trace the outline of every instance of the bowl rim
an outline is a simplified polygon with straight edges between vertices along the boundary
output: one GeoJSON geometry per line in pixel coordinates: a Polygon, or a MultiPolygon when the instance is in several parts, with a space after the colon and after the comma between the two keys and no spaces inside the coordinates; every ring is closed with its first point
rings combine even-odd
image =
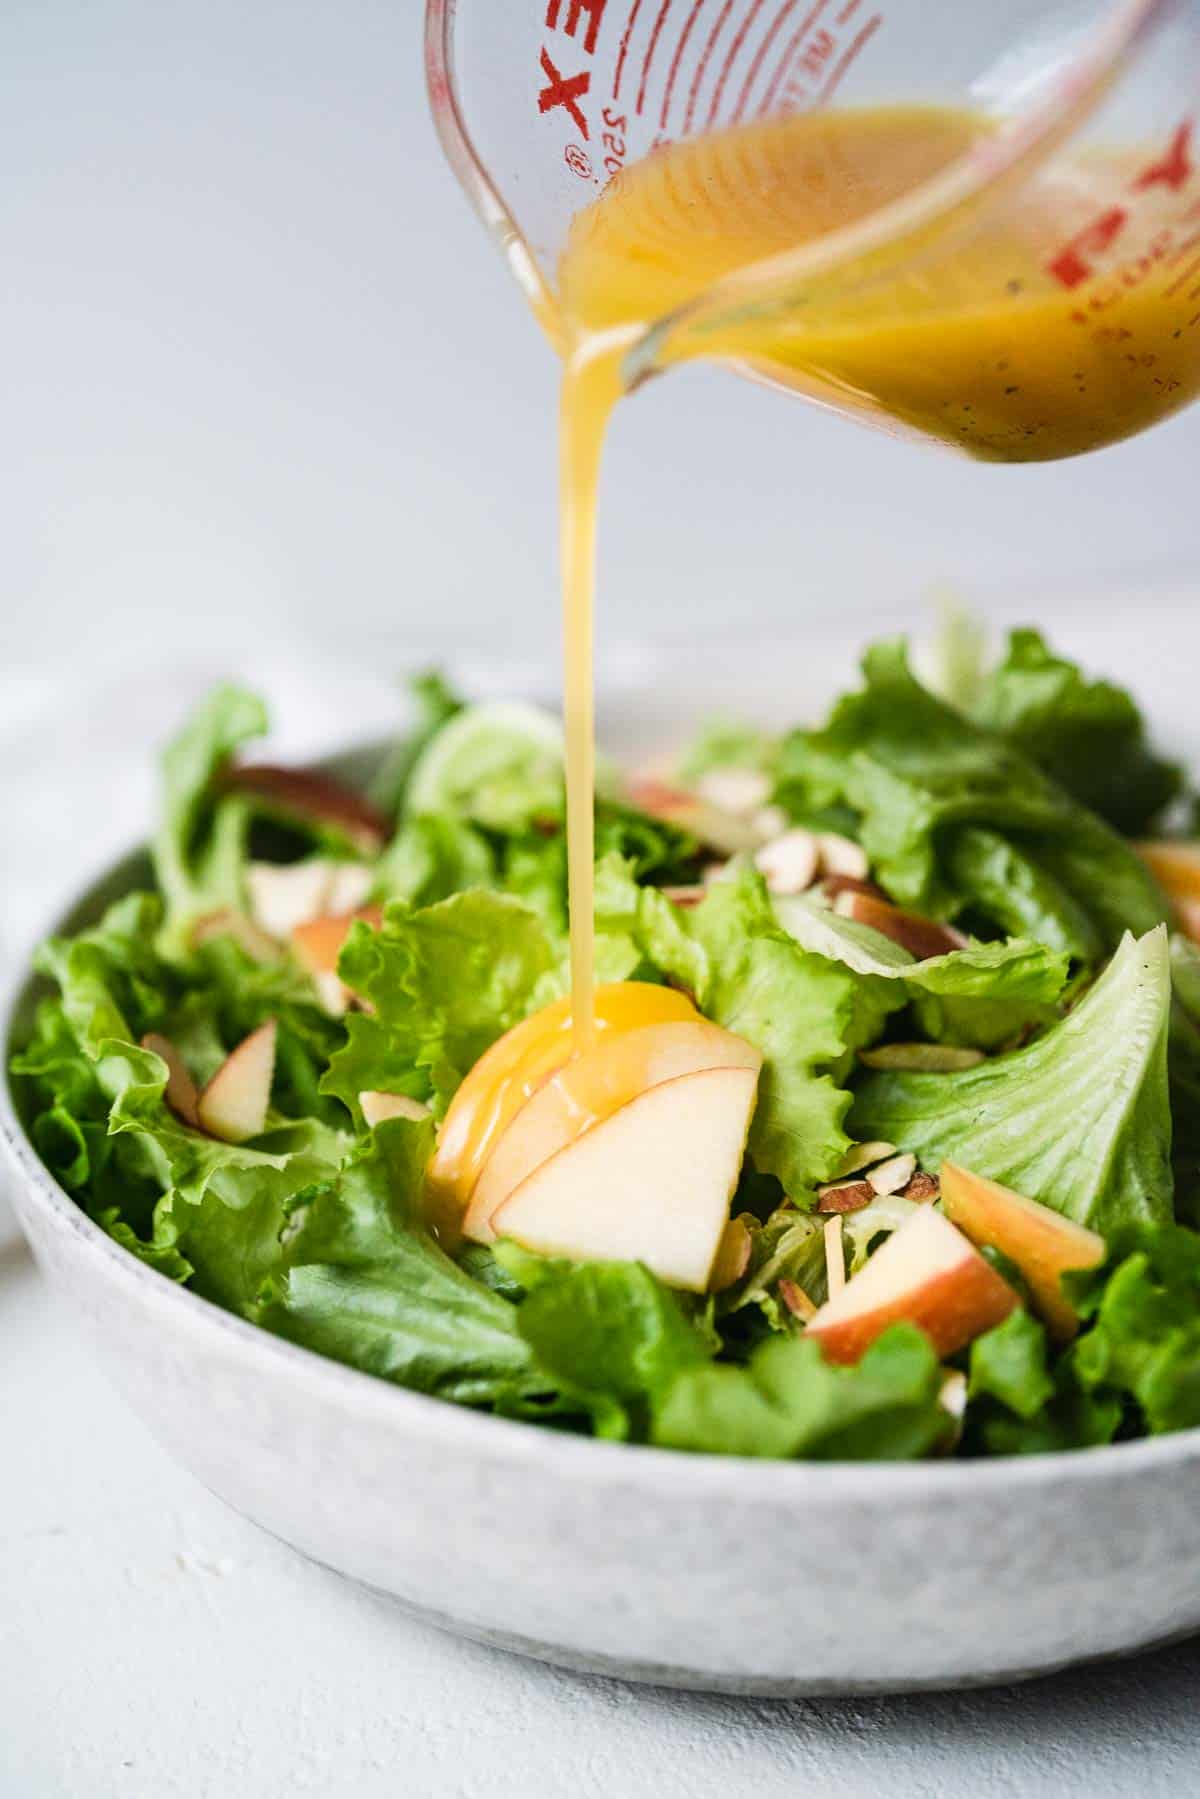
{"type": "MultiPolygon", "coordinates": [[[[66,1230],[91,1260],[96,1277],[154,1304],[186,1329],[211,1335],[231,1353],[268,1362],[369,1423],[401,1428],[466,1450],[477,1446],[481,1458],[537,1464],[541,1474],[568,1479],[579,1469],[593,1479],[621,1486],[642,1477],[649,1486],[684,1486],[690,1494],[748,1497],[767,1503],[831,1498],[865,1502],[959,1497],[965,1485],[1003,1491],[1139,1475],[1200,1456],[1200,1427],[1107,1445],[1033,1454],[912,1461],[810,1461],[686,1452],[549,1430],[536,1422],[509,1419],[396,1385],[273,1334],[159,1273],[126,1250],[86,1213],[43,1163],[19,1114],[8,1059],[17,1021],[37,976],[32,961],[35,943],[61,929],[149,852],[144,841],[104,865],[67,903],[55,906],[49,927],[18,953],[0,985],[0,1042],[5,1060],[0,1087],[0,1142],[25,1199],[58,1231],[66,1230]]],[[[365,747],[353,746],[341,755],[321,759],[335,764],[365,747]]]]}

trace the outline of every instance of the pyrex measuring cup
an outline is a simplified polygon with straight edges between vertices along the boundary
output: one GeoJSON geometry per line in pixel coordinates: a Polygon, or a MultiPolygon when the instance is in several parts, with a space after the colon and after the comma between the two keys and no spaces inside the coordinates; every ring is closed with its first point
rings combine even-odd
{"type": "Polygon", "coordinates": [[[631,0],[428,0],[427,55],[433,110],[447,155],[548,331],[562,337],[558,270],[578,217],[656,148],[798,114],[866,107],[935,106],[984,123],[906,186],[899,171],[876,202],[851,195],[832,228],[773,243],[769,255],[721,266],[715,278],[645,319],[623,365],[627,386],[671,362],[712,352],[816,401],[1006,461],[1070,453],[1126,435],[1179,407],[1200,390],[1200,0],[1050,3],[1032,0],[631,0]],[[1041,342],[1025,390],[1013,376],[1004,322],[1021,308],[1025,351],[1041,342]],[[1055,334],[1064,316],[1079,327],[1086,358],[1055,334]],[[953,401],[946,368],[961,376],[962,399],[953,401]],[[1031,303],[1057,309],[1044,329],[1031,303]],[[956,336],[945,319],[971,324],[956,336]]]}

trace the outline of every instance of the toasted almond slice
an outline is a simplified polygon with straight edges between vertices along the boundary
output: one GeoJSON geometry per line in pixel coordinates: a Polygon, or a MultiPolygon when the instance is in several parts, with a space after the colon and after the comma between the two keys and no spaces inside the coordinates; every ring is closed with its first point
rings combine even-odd
{"type": "Polygon", "coordinates": [[[681,908],[689,909],[697,905],[706,897],[707,889],[702,883],[682,885],[667,886],[660,889],[664,896],[681,908]]]}
{"type": "Polygon", "coordinates": [[[780,1296],[791,1313],[806,1323],[817,1315],[817,1307],[802,1287],[797,1283],[787,1278],[781,1278],[777,1284],[780,1296]]]}
{"type": "Polygon", "coordinates": [[[869,860],[861,845],[851,839],[836,833],[820,833],[816,839],[821,871],[825,875],[850,877],[857,880],[865,880],[869,874],[869,860]]]}
{"type": "Polygon", "coordinates": [[[763,771],[735,766],[723,766],[711,769],[697,780],[696,791],[708,802],[724,811],[737,815],[755,814],[768,803],[771,789],[770,778],[763,771]]]}
{"type": "Polygon", "coordinates": [[[351,1007],[354,997],[352,991],[335,972],[323,970],[311,973],[321,1009],[334,1018],[342,1018],[351,1007]]]}
{"type": "Polygon", "coordinates": [[[869,879],[861,879],[846,875],[835,874],[822,876],[819,884],[821,893],[832,903],[844,892],[860,893],[885,902],[887,897],[883,890],[869,879]]]}
{"type": "Polygon", "coordinates": [[[986,1059],[982,1051],[972,1048],[926,1043],[892,1043],[878,1046],[871,1050],[859,1052],[859,1061],[869,1068],[898,1072],[943,1073],[959,1072],[978,1066],[986,1059]]]}
{"type": "Polygon", "coordinates": [[[730,1220],[725,1228],[718,1247],[709,1281],[708,1292],[719,1292],[735,1284],[744,1275],[749,1264],[751,1252],[751,1237],[745,1219],[740,1215],[730,1220]]]}
{"type": "Polygon", "coordinates": [[[241,1143],[260,1134],[265,1127],[275,1062],[277,1027],[273,1018],[251,1033],[229,1055],[199,1096],[197,1110],[199,1125],[213,1136],[230,1143],[241,1143]]]}
{"type": "Polygon", "coordinates": [[[950,1370],[946,1375],[939,1393],[938,1404],[957,1421],[961,1421],[965,1413],[968,1398],[967,1377],[961,1370],[950,1370]]]}
{"type": "Polygon", "coordinates": [[[925,960],[966,947],[969,941],[963,934],[944,924],[904,910],[867,893],[855,890],[843,890],[834,899],[834,909],[840,915],[875,930],[905,949],[918,960],[925,960]]]}
{"type": "Polygon", "coordinates": [[[285,940],[295,928],[327,911],[334,866],[327,858],[312,858],[301,862],[283,865],[266,862],[251,862],[246,869],[246,888],[254,923],[275,940],[285,940]]]}
{"type": "Polygon", "coordinates": [[[758,850],[755,855],[755,862],[771,892],[784,895],[804,892],[811,886],[816,876],[818,864],[817,840],[810,832],[797,828],[786,831],[758,850]]]}
{"type": "Polygon", "coordinates": [[[875,1194],[882,1197],[897,1193],[907,1186],[916,1171],[916,1157],[912,1154],[900,1154],[872,1169],[867,1176],[867,1182],[875,1194]]]}
{"type": "Polygon", "coordinates": [[[156,1033],[148,1033],[141,1038],[142,1047],[158,1055],[167,1064],[168,1076],[163,1095],[168,1106],[184,1123],[196,1129],[199,1125],[198,1110],[199,1090],[176,1045],[165,1037],[156,1033]]]}
{"type": "Polygon", "coordinates": [[[352,862],[333,863],[329,891],[327,896],[325,910],[334,913],[354,911],[364,907],[375,880],[374,872],[367,864],[352,862]]]}
{"type": "Polygon", "coordinates": [[[423,1121],[431,1116],[430,1107],[407,1096],[391,1094],[379,1091],[363,1091],[358,1094],[359,1103],[368,1126],[373,1127],[382,1122],[396,1118],[402,1118],[414,1121],[423,1121]]]}
{"type": "Polygon", "coordinates": [[[754,814],[753,823],[763,842],[781,835],[789,828],[789,817],[782,807],[775,805],[770,805],[760,809],[754,814]]]}
{"type": "Polygon", "coordinates": [[[923,1171],[915,1174],[903,1190],[901,1196],[916,1203],[925,1203],[937,1200],[940,1196],[940,1183],[937,1177],[923,1171]]]}
{"type": "Polygon", "coordinates": [[[826,1260],[828,1293],[830,1299],[841,1293],[846,1284],[842,1218],[840,1214],[829,1217],[824,1226],[824,1243],[826,1260]]]}
{"type": "Polygon", "coordinates": [[[897,1146],[891,1143],[880,1141],[868,1141],[851,1145],[838,1168],[834,1180],[839,1182],[896,1154],[897,1146]]]}
{"type": "Polygon", "coordinates": [[[829,1183],[818,1188],[816,1210],[822,1214],[842,1214],[864,1209],[877,1195],[869,1180],[829,1183]]]}

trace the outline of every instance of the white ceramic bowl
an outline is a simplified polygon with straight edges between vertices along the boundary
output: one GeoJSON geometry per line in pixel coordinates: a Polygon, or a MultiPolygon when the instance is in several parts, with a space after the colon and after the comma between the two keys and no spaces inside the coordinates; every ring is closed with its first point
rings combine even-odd
{"type": "MultiPolygon", "coordinates": [[[[1159,1642],[1200,1629],[1200,1432],[1072,1454],[970,1463],[804,1465],[689,1456],[578,1439],[473,1413],[393,1387],[273,1338],[151,1272],[116,1246],[53,1181],[27,1140],[6,1085],[0,1091],[0,1128],[13,1160],[15,1207],[47,1279],[85,1327],[122,1390],[160,1440],[213,1492],[306,1555],[395,1597],[408,1611],[463,1634],[570,1666],[682,1687],[783,1695],[942,1687],[1007,1680],[1159,1642]]],[[[119,893],[149,878],[144,858],[134,856],[92,886],[56,927],[77,929],[119,893]]],[[[23,980],[8,1000],[4,1038],[20,1040],[36,989],[23,980]]],[[[652,697],[663,690],[652,668],[631,682],[652,697]]],[[[619,743],[639,734],[616,700],[619,743]]]]}

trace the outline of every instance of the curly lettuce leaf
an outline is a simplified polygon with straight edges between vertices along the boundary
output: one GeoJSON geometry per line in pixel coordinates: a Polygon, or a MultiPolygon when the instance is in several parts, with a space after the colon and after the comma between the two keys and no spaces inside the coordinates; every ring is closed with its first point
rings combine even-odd
{"type": "Polygon", "coordinates": [[[498,885],[497,857],[486,835],[473,825],[448,814],[422,814],[406,820],[389,843],[374,871],[374,897],[405,901],[415,906],[429,905],[471,888],[492,888],[498,885]]]}
{"type": "MultiPolygon", "coordinates": [[[[589,1415],[596,1435],[614,1440],[646,1440],[653,1405],[683,1371],[708,1365],[712,1354],[711,1343],[685,1312],[683,1302],[638,1262],[592,1262],[576,1265],[549,1263],[517,1308],[517,1327],[538,1363],[573,1407],[589,1415]]],[[[498,1252],[503,1263],[505,1245],[498,1252]]]]}
{"type": "Polygon", "coordinates": [[[1135,1221],[1166,1223],[1172,1215],[1171,1126],[1167,1079],[1167,1044],[1171,997],[1167,932],[1160,928],[1139,940],[1127,937],[1102,977],[1072,1012],[1030,1046],[954,1074],[868,1073],[856,1093],[850,1124],[860,1138],[893,1141],[916,1153],[927,1168],[949,1158],[1031,1196],[1104,1235],[1135,1221]]]}
{"type": "Polygon", "coordinates": [[[250,810],[243,797],[218,791],[218,775],[240,747],[268,730],[266,707],[257,695],[231,684],[218,687],[207,696],[165,750],[162,757],[162,794],[158,826],[152,844],[156,879],[165,903],[164,945],[177,954],[185,950],[189,927],[201,916],[228,907],[236,909],[242,905],[250,810]]]}
{"type": "Polygon", "coordinates": [[[1028,1028],[1049,1022],[1068,978],[1068,956],[1041,943],[1025,940],[972,944],[966,948],[918,961],[909,952],[871,928],[840,915],[808,894],[774,899],[774,909],[781,926],[805,948],[843,964],[859,974],[898,982],[916,1010],[922,1031],[935,1041],[993,1048],[1028,1028]]]}
{"type": "Polygon", "coordinates": [[[698,1453],[821,1460],[904,1459],[926,1455],[946,1433],[946,1416],[938,1403],[943,1373],[928,1340],[912,1326],[900,1323],[883,1334],[855,1367],[841,1368],[826,1363],[816,1342],[776,1335],[756,1350],[746,1366],[709,1366],[679,1374],[654,1414],[653,1441],[660,1446],[698,1453]]]}
{"type": "Polygon", "coordinates": [[[1128,837],[1148,834],[1157,818],[1183,789],[1180,766],[1157,755],[1150,744],[1142,714],[1127,691],[1105,680],[1089,681],[1074,663],[1053,654],[1038,631],[1024,628],[1011,632],[1005,658],[988,676],[971,710],[976,721],[1002,736],[1074,798],[1128,837]]]}
{"type": "Polygon", "coordinates": [[[509,1301],[456,1266],[419,1222],[422,1175],[433,1145],[432,1125],[400,1119],[380,1124],[330,1179],[297,1196],[291,1206],[286,1266],[264,1283],[254,1315],[259,1323],[291,1341],[408,1388],[465,1404],[516,1412],[545,1410],[555,1397],[553,1387],[517,1326],[517,1311],[509,1301]]]}
{"type": "Polygon", "coordinates": [[[498,1037],[529,1013],[561,976],[561,953],[535,911],[509,895],[473,890],[418,910],[399,902],[387,906],[383,926],[378,932],[359,921],[349,934],[338,964],[341,976],[372,1008],[347,1019],[347,1043],[333,1055],[321,1085],[323,1093],[338,1096],[357,1115],[357,1093],[371,1089],[431,1099],[443,1110],[467,1072],[498,1037]]]}
{"type": "MultiPolygon", "coordinates": [[[[1111,827],[1076,803],[1027,758],[994,733],[964,718],[921,686],[909,669],[902,641],[875,644],[864,657],[865,688],[840,700],[824,730],[794,733],[784,744],[780,774],[796,805],[810,810],[842,804],[852,808],[875,875],[900,903],[941,919],[980,914],[1004,931],[1013,928],[1013,914],[995,915],[995,876],[974,887],[966,883],[970,869],[955,861],[955,844],[967,827],[998,833],[1030,869],[1028,885],[1057,883],[1086,914],[1104,947],[1113,947],[1126,929],[1143,934],[1168,916],[1165,901],[1141,860],[1111,827]]],[[[1059,937],[1052,940],[1056,947],[1072,947],[1059,937]]]]}

